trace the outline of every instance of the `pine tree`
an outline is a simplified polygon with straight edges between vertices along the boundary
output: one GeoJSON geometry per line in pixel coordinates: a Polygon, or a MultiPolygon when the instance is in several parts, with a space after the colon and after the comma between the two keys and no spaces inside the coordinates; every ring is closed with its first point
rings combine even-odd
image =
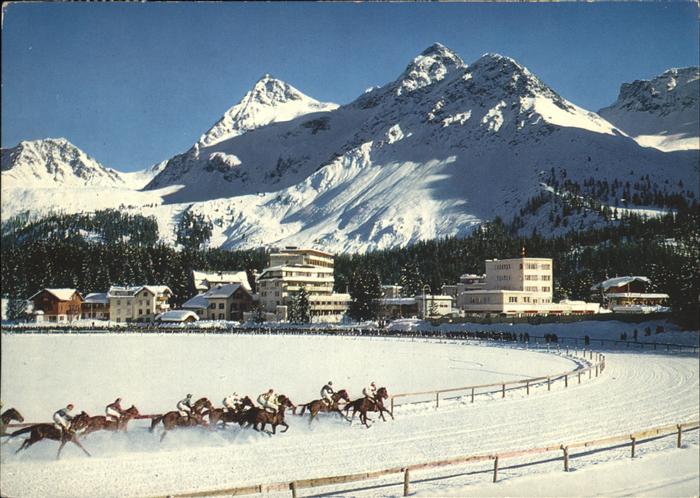
{"type": "Polygon", "coordinates": [[[349,309],[349,316],[358,321],[377,319],[379,312],[379,300],[381,297],[381,281],[378,272],[366,269],[361,269],[354,272],[351,277],[349,284],[349,289],[352,300],[349,309]]]}

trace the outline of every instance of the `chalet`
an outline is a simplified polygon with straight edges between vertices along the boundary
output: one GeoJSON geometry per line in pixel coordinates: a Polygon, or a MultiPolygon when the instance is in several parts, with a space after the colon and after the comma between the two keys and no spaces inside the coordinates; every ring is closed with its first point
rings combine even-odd
{"type": "Polygon", "coordinates": [[[109,320],[109,298],[107,293],[88,293],[85,297],[81,307],[82,309],[82,318],[85,319],[109,320]]]}
{"type": "Polygon", "coordinates": [[[218,285],[233,284],[241,284],[249,293],[253,291],[249,282],[247,272],[245,271],[216,271],[210,272],[193,270],[192,272],[195,288],[199,292],[205,292],[218,285]]]}
{"type": "Polygon", "coordinates": [[[243,313],[251,310],[253,305],[253,295],[241,284],[220,284],[213,287],[209,290],[192,298],[183,304],[181,308],[197,313],[202,319],[215,320],[241,321],[243,318],[243,313]]]}
{"type": "Polygon", "coordinates": [[[650,278],[643,276],[623,276],[608,279],[591,287],[592,296],[602,299],[603,305],[614,312],[631,313],[665,312],[670,310],[666,305],[670,295],[664,293],[651,293],[646,291],[651,283],[650,278]]]}
{"type": "Polygon", "coordinates": [[[56,289],[45,288],[31,296],[29,300],[33,302],[35,317],[43,317],[43,320],[51,322],[66,322],[75,320],[80,318],[83,299],[82,295],[75,289],[70,289],[66,288],[56,289]]]}

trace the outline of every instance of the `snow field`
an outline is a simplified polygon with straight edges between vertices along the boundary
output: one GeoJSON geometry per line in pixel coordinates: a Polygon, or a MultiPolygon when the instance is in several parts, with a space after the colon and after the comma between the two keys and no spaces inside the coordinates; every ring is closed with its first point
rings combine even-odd
{"type": "MultiPolygon", "coordinates": [[[[305,419],[289,416],[290,432],[271,438],[248,431],[173,431],[161,445],[137,423],[128,434],[95,433],[83,441],[94,458],[85,458],[77,448],[67,448],[61,461],[54,461],[56,443],[39,444],[15,456],[11,450],[19,444],[12,442],[2,449],[2,491],[13,496],[141,496],[223,488],[369,471],[460,456],[529,448],[608,436],[698,418],[698,357],[627,352],[606,354],[607,371],[595,381],[533,392],[529,397],[513,394],[487,402],[455,403],[437,410],[425,404],[397,409],[395,422],[377,422],[368,430],[327,416],[309,429],[305,419]]],[[[208,394],[218,404],[215,391],[233,389],[257,394],[270,384],[299,403],[315,398],[320,385],[331,377],[337,386],[349,387],[353,398],[370,378],[388,386],[391,392],[491,382],[571,370],[574,363],[558,356],[495,347],[339,337],[129,336],[2,336],[2,399],[26,411],[27,421],[46,417],[70,395],[77,408],[94,412],[119,394],[145,412],[152,406],[161,409],[191,390],[195,395],[208,394]],[[253,380],[263,374],[265,381],[253,380]]],[[[454,480],[426,481],[419,490],[446,492],[453,486],[485,482],[483,474],[454,480]]],[[[502,470],[502,479],[561,469],[561,459],[549,465],[502,470]]],[[[401,487],[375,488],[376,481],[358,484],[369,495],[400,495],[401,487]]],[[[465,471],[450,467],[437,473],[416,473],[415,480],[465,471]]],[[[595,464],[612,459],[611,451],[590,456],[595,464]]],[[[313,494],[334,488],[318,488],[313,494]]]]}

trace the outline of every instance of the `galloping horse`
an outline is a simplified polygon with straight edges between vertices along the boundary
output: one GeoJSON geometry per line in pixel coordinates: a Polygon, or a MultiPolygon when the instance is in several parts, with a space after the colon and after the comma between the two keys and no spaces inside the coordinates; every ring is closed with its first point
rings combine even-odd
{"type": "Polygon", "coordinates": [[[205,408],[211,410],[213,407],[212,403],[206,397],[202,397],[196,401],[192,406],[192,412],[200,414],[205,408]]]}
{"type": "Polygon", "coordinates": [[[271,413],[261,408],[253,407],[248,410],[244,411],[240,421],[239,422],[242,427],[245,424],[251,425],[258,432],[262,431],[270,435],[269,431],[265,431],[266,424],[270,424],[273,430],[271,434],[276,434],[276,427],[281,424],[286,428],[280,432],[286,432],[289,428],[284,419],[286,408],[296,409],[290,399],[283,395],[278,396],[279,402],[279,407],[277,413],[271,413]],[[258,424],[261,424],[258,430],[258,424]]]}
{"type": "Polygon", "coordinates": [[[227,410],[223,408],[214,408],[203,412],[201,416],[207,416],[209,421],[209,426],[210,430],[214,430],[217,423],[221,421],[225,429],[227,423],[234,423],[239,421],[240,414],[247,408],[255,407],[252,401],[247,395],[240,402],[235,405],[235,410],[233,411],[227,410]]]}
{"type": "Polygon", "coordinates": [[[14,420],[20,423],[24,422],[24,418],[15,408],[11,408],[2,413],[0,417],[0,435],[6,436],[6,429],[10,422],[14,420]]]}
{"type": "Polygon", "coordinates": [[[338,406],[339,401],[342,400],[349,404],[350,400],[347,391],[343,389],[332,395],[332,406],[328,405],[325,400],[315,400],[304,405],[300,405],[301,409],[300,415],[304,415],[306,409],[308,409],[311,415],[309,422],[310,425],[319,412],[335,412],[347,419],[338,406]]]}
{"type": "Polygon", "coordinates": [[[149,432],[153,432],[156,426],[162,421],[164,429],[160,439],[161,443],[168,431],[178,427],[193,427],[199,425],[208,426],[207,422],[203,419],[203,415],[199,413],[194,413],[184,416],[177,411],[171,411],[161,415],[153,416],[149,432]]]}
{"type": "Polygon", "coordinates": [[[115,421],[104,416],[99,416],[89,417],[86,427],[81,435],[85,436],[93,432],[100,430],[119,431],[121,430],[127,433],[127,428],[128,422],[139,415],[138,409],[133,405],[123,412],[118,421],[115,421]]]}
{"type": "Polygon", "coordinates": [[[36,424],[14,432],[9,436],[12,438],[26,433],[30,433],[30,437],[24,441],[20,447],[15,453],[28,448],[35,443],[42,440],[48,439],[60,441],[56,459],[60,458],[61,451],[67,442],[72,442],[82,449],[88,456],[92,455],[82,446],[77,437],[76,432],[84,428],[90,415],[84,411],[72,419],[68,430],[66,431],[60,429],[53,424],[47,423],[36,424]]]}
{"type": "Polygon", "coordinates": [[[382,420],[386,421],[383,414],[385,412],[394,418],[392,413],[384,407],[383,402],[384,399],[388,398],[388,393],[385,387],[381,387],[377,391],[374,402],[367,398],[360,398],[349,403],[345,406],[344,410],[347,415],[351,407],[353,409],[353,413],[350,422],[354,419],[355,414],[359,412],[360,416],[360,420],[366,427],[370,427],[367,423],[367,412],[372,411],[379,411],[382,420]]]}

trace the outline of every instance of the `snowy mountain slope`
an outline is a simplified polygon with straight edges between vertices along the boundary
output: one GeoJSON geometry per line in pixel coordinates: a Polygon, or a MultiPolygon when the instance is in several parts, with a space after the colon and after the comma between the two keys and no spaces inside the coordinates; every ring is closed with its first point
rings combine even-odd
{"type": "Polygon", "coordinates": [[[15,147],[2,150],[2,188],[16,187],[29,188],[74,187],[122,187],[125,183],[120,173],[104,166],[65,139],[61,138],[48,138],[43,140],[27,141],[22,141],[15,147]]]}
{"type": "Polygon", "coordinates": [[[125,183],[129,188],[137,190],[141,189],[147,185],[155,176],[160,173],[167,163],[167,161],[163,161],[142,170],[134,172],[121,172],[120,174],[125,183]]]}
{"type": "Polygon", "coordinates": [[[662,184],[668,178],[695,186],[697,153],[688,152],[665,153],[642,147],[599,116],[565,100],[518,63],[506,57],[488,53],[469,67],[447,48],[436,44],[414,59],[396,81],[364,94],[352,103],[329,112],[307,115],[282,123],[275,123],[174,158],[147,188],[183,186],[166,200],[177,205],[192,203],[192,209],[210,217],[215,222],[214,246],[249,247],[270,243],[325,246],[330,249],[359,251],[411,243],[421,239],[466,234],[474,225],[499,215],[507,219],[525,200],[539,191],[542,171],[564,167],[571,179],[594,177],[632,181],[645,174],[662,184]]]}
{"type": "MultiPolygon", "coordinates": [[[[634,183],[645,174],[658,185],[682,183],[695,190],[698,185],[698,151],[665,152],[643,147],[606,120],[565,100],[514,59],[488,53],[469,66],[445,46],[436,44],[419,54],[396,80],[367,92],[350,104],[294,117],[294,112],[315,110],[310,97],[291,98],[297,91],[277,80],[265,78],[191,149],[157,166],[162,169],[139,195],[102,196],[99,203],[87,202],[95,196],[83,195],[70,201],[69,210],[93,210],[96,204],[114,203],[158,218],[165,240],[174,241],[171,228],[186,209],[209,216],[215,225],[211,246],[242,248],[270,244],[317,245],[333,251],[365,251],[451,235],[465,235],[479,223],[499,216],[508,221],[529,198],[540,192],[544,174],[554,168],[573,180],[594,178],[634,183]]],[[[33,209],[44,209],[48,200],[25,193],[33,209]]],[[[24,203],[19,200],[10,206],[16,211],[24,203]]],[[[3,212],[9,204],[3,198],[3,212]]]]}
{"type": "Polygon", "coordinates": [[[700,67],[688,67],[679,69],[671,69],[650,80],[640,80],[622,84],[617,101],[610,106],[600,110],[600,115],[632,136],[643,146],[655,147],[665,151],[693,149],[700,149],[700,67]]]}
{"type": "Polygon", "coordinates": [[[267,74],[261,78],[239,103],[230,108],[215,125],[199,138],[198,144],[205,147],[271,123],[287,121],[302,115],[310,113],[335,109],[338,105],[331,103],[323,103],[309,97],[290,85],[267,74]]]}

